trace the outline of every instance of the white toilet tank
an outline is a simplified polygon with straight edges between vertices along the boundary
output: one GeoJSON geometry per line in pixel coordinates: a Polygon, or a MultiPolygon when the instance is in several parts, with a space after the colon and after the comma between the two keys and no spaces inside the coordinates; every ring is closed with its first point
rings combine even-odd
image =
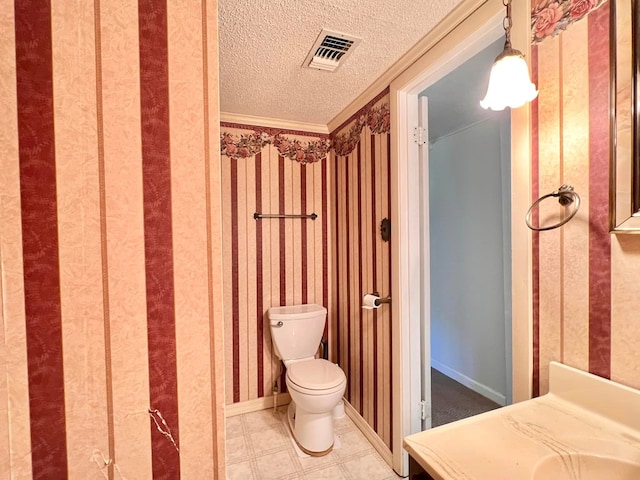
{"type": "Polygon", "coordinates": [[[274,307],[268,310],[268,315],[271,333],[276,352],[279,358],[286,361],[313,357],[318,350],[324,329],[327,311],[325,307],[314,304],[306,304],[302,305],[274,307]]]}

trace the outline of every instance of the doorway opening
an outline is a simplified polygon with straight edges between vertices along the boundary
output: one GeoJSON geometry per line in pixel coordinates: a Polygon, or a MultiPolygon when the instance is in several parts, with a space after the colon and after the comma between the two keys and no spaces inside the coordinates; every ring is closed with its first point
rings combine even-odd
{"type": "MultiPolygon", "coordinates": [[[[428,226],[428,206],[421,201],[421,185],[428,185],[428,169],[421,167],[423,153],[429,149],[421,147],[419,127],[421,116],[427,118],[428,112],[419,99],[421,93],[491,44],[503,38],[502,22],[504,9],[501,1],[488,0],[437,39],[426,53],[392,82],[390,87],[391,133],[391,213],[394,220],[395,241],[392,250],[392,302],[393,394],[393,466],[397,473],[408,473],[408,456],[402,445],[402,438],[423,429],[421,418],[424,408],[422,401],[425,396],[422,379],[424,356],[421,344],[431,346],[423,339],[425,318],[429,321],[431,313],[430,277],[421,266],[430,262],[429,250],[424,248],[424,238],[431,238],[423,226],[428,226]]],[[[510,200],[511,256],[504,266],[511,273],[512,365],[511,388],[506,388],[513,402],[531,398],[532,339],[531,282],[531,236],[523,220],[531,199],[530,142],[529,106],[510,112],[510,174],[510,200]]],[[[529,13],[525,4],[513,6],[512,40],[522,52],[528,53],[529,13]]]]}
{"type": "Polygon", "coordinates": [[[478,101],[485,93],[491,64],[503,48],[503,39],[499,38],[418,94],[420,126],[425,131],[425,142],[420,145],[422,278],[423,298],[421,361],[422,399],[421,426],[423,430],[488,411],[511,403],[511,281],[510,202],[510,111],[495,112],[481,108],[478,101]]]}

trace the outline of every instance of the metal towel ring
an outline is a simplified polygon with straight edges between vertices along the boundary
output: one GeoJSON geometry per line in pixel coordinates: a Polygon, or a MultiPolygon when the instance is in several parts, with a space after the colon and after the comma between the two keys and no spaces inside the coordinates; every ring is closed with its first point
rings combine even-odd
{"type": "Polygon", "coordinates": [[[531,230],[538,231],[544,231],[557,228],[567,223],[574,217],[578,210],[580,205],[580,197],[571,185],[564,184],[555,191],[541,197],[532,204],[527,213],[525,219],[527,225],[531,230]],[[573,208],[567,217],[555,225],[544,227],[536,227],[531,224],[531,216],[533,209],[545,199],[551,197],[558,197],[558,202],[565,207],[569,205],[574,204],[573,208]]]}

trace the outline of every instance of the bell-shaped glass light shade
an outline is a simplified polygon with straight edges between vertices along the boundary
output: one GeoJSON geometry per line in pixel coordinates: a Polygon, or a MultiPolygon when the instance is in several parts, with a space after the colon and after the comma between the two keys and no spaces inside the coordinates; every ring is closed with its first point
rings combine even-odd
{"type": "Polygon", "coordinates": [[[531,82],[527,65],[523,55],[517,50],[510,49],[504,51],[496,60],[493,65],[490,74],[488,90],[484,99],[480,101],[480,105],[484,108],[500,111],[506,107],[517,108],[536,98],[538,94],[535,85],[531,82]]]}

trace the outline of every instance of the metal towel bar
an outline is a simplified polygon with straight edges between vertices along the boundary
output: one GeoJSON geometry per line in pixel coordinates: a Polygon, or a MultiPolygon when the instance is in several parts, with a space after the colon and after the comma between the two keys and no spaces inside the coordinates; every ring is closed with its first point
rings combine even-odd
{"type": "Polygon", "coordinates": [[[309,219],[314,220],[319,216],[315,213],[307,214],[264,214],[255,212],[253,216],[255,220],[266,218],[283,218],[285,219],[292,218],[309,219]]]}

